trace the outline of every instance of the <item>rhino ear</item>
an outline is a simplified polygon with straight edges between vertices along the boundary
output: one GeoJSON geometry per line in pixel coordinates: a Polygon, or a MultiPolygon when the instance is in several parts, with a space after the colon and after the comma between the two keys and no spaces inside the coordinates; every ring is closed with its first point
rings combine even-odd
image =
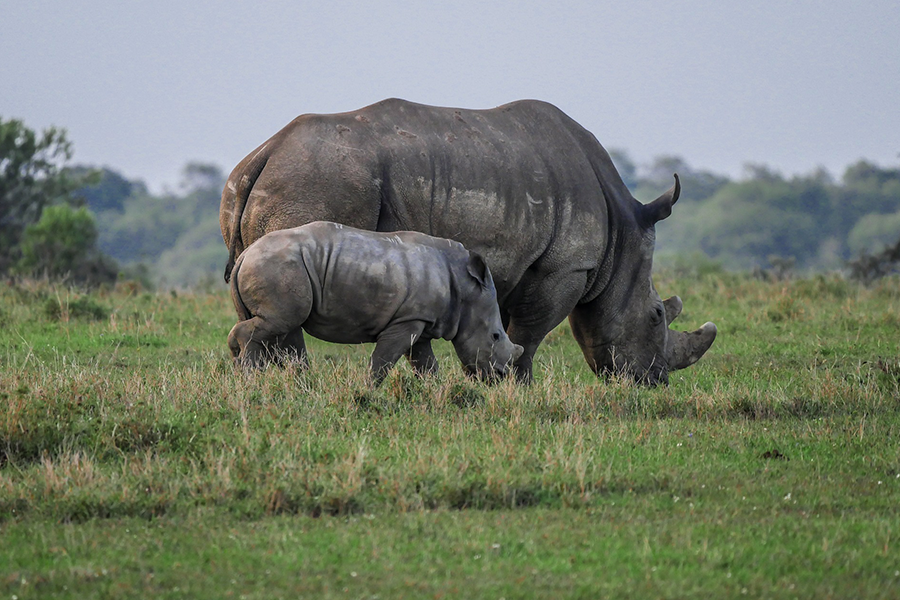
{"type": "Polygon", "coordinates": [[[468,273],[484,288],[488,288],[488,282],[489,272],[487,264],[481,256],[475,252],[469,252],[469,260],[467,266],[468,273]]]}
{"type": "Polygon", "coordinates": [[[677,296],[673,296],[663,301],[666,317],[666,323],[671,324],[681,313],[683,306],[681,299],[677,296]]]}
{"type": "Polygon", "coordinates": [[[679,176],[675,173],[674,176],[675,182],[673,186],[654,201],[640,207],[639,212],[639,220],[644,227],[649,228],[659,221],[669,217],[672,211],[672,207],[677,201],[680,195],[681,188],[679,176]]]}

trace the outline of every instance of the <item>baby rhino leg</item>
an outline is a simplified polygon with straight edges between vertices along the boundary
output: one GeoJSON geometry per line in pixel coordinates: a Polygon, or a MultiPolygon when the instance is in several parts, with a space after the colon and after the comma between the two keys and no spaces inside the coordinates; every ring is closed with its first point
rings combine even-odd
{"type": "Polygon", "coordinates": [[[286,264],[277,269],[265,262],[265,256],[260,257],[257,252],[239,264],[235,271],[235,280],[239,294],[235,302],[243,305],[244,313],[250,312],[251,318],[238,322],[229,334],[228,343],[237,366],[247,369],[260,369],[271,363],[282,365],[287,361],[296,360],[306,367],[307,356],[302,328],[312,309],[312,287],[305,269],[295,264],[286,264]]]}
{"type": "Polygon", "coordinates": [[[418,376],[432,375],[438,372],[438,367],[437,361],[431,346],[431,339],[420,339],[414,343],[406,353],[407,358],[409,362],[418,376]]]}
{"type": "Polygon", "coordinates": [[[417,321],[413,321],[391,325],[379,334],[371,360],[371,371],[373,382],[376,387],[384,380],[390,370],[403,355],[410,353],[424,330],[424,323],[417,321]]]}
{"type": "Polygon", "coordinates": [[[297,362],[302,370],[306,370],[309,365],[302,327],[298,327],[287,334],[277,337],[273,349],[274,355],[274,360],[279,366],[283,366],[288,363],[297,362]]]}
{"type": "Polygon", "coordinates": [[[247,320],[238,322],[232,329],[228,337],[228,344],[236,365],[245,369],[260,369],[276,359],[279,338],[283,338],[286,335],[279,331],[273,331],[267,322],[259,317],[253,317],[247,320]]]}

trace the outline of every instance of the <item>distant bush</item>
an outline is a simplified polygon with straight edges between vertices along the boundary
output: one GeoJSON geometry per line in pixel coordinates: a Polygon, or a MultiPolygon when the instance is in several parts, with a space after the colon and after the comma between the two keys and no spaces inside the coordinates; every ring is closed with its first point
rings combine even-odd
{"type": "Polygon", "coordinates": [[[16,266],[16,273],[27,275],[45,275],[53,279],[70,279],[76,283],[92,286],[116,281],[118,267],[114,261],[100,253],[96,248],[97,232],[93,218],[86,208],[75,209],[67,205],[57,205],[45,208],[38,222],[26,228],[21,243],[21,257],[16,266]]]}
{"type": "Polygon", "coordinates": [[[875,254],[863,253],[857,259],[848,262],[851,278],[862,283],[869,284],[888,275],[900,273],[900,239],[896,243],[875,254]]]}
{"type": "Polygon", "coordinates": [[[767,258],[769,266],[765,268],[758,266],[753,269],[752,274],[755,278],[767,281],[779,281],[793,278],[796,275],[794,270],[796,261],[793,257],[785,258],[772,255],[767,258]]]}
{"type": "Polygon", "coordinates": [[[63,300],[53,297],[49,297],[44,302],[43,309],[44,315],[53,320],[66,321],[75,318],[97,321],[107,319],[110,313],[108,308],[98,303],[89,296],[84,296],[71,300],[63,300]]]}

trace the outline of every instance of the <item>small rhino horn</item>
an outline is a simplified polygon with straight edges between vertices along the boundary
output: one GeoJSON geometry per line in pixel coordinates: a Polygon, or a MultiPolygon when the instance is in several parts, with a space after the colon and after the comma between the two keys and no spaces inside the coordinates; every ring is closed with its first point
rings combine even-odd
{"type": "Polygon", "coordinates": [[[683,304],[679,296],[672,296],[663,301],[666,317],[666,323],[670,324],[682,313],[683,304]]]}

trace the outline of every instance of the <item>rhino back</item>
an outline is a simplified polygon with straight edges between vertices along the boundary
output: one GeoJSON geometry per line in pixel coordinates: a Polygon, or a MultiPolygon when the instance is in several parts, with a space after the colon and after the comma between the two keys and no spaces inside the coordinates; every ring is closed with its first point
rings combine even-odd
{"type": "Polygon", "coordinates": [[[331,223],[314,223],[294,230],[302,233],[298,248],[312,283],[313,309],[303,327],[312,335],[335,343],[355,343],[375,341],[379,333],[392,323],[415,320],[427,322],[426,333],[429,337],[443,337],[455,323],[458,296],[451,271],[455,263],[459,270],[460,256],[456,247],[446,251],[437,244],[424,244],[403,235],[363,231],[331,223]]]}
{"type": "Polygon", "coordinates": [[[241,223],[246,237],[319,219],[333,220],[365,229],[385,231],[408,229],[457,240],[486,257],[494,276],[501,304],[530,271],[536,278],[564,267],[575,271],[596,269],[606,250],[611,215],[625,214],[633,201],[602,147],[592,135],[551,104],[535,101],[520,101],[489,110],[469,110],[426,106],[392,99],[350,113],[300,116],[279,134],[279,142],[251,194],[247,209],[253,213],[241,223]]]}

